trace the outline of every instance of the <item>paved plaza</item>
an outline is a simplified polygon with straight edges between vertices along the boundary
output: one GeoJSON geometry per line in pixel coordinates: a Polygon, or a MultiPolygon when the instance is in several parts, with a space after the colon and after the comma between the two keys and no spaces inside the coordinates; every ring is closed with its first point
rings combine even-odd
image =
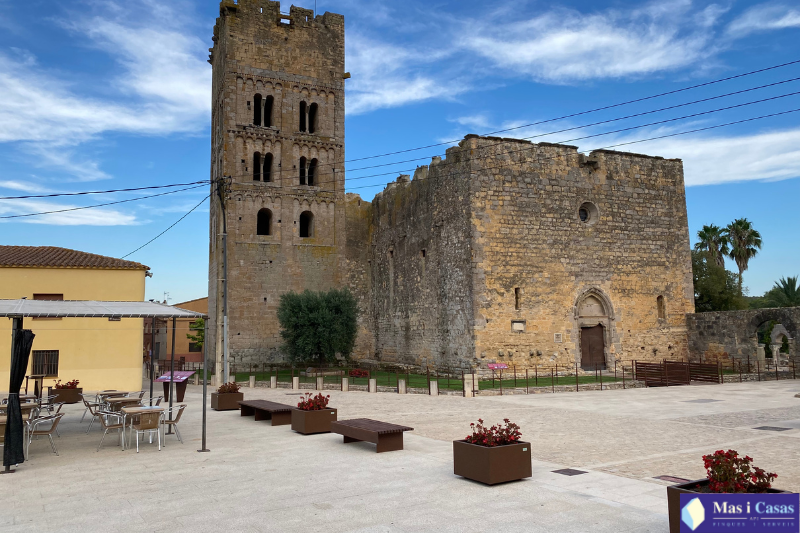
{"type": "MultiPolygon", "coordinates": [[[[652,478],[665,475],[695,479],[703,476],[701,455],[725,447],[754,456],[756,464],[779,474],[776,487],[800,491],[800,397],[800,381],[773,382],[473,398],[330,391],[332,407],[338,407],[340,419],[367,417],[413,426],[416,430],[405,435],[405,451],[376,454],[374,445],[366,443],[343,444],[340,435],[301,436],[286,426],[277,427],[229,412],[208,411],[208,453],[196,453],[200,447],[201,387],[189,386],[186,397],[188,408],[180,425],[185,444],[170,436],[161,453],[154,444],[122,452],[110,433],[100,453],[95,451],[101,435],[96,425],[86,436],[87,423],[79,424],[82,405],[65,406],[58,442],[60,457],[52,454],[46,438],[33,441],[30,458],[14,475],[0,476],[4,496],[0,511],[0,531],[191,531],[364,532],[460,531],[666,532],[666,483],[652,478]],[[533,478],[490,488],[452,475],[452,439],[463,438],[477,417],[493,424],[507,417],[521,425],[524,439],[533,443],[533,478]],[[570,477],[552,471],[566,467],[588,472],[570,477]],[[788,428],[787,432],[753,429],[762,426],[788,428]]],[[[245,398],[297,403],[300,391],[244,388],[245,398]]]]}

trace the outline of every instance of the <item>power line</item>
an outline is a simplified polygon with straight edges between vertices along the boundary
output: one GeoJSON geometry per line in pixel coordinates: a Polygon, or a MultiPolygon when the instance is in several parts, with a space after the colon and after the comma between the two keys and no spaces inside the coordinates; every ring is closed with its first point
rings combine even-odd
{"type": "MultiPolygon", "coordinates": [[[[800,108],[739,120],[717,125],[700,128],[653,137],[609,145],[582,151],[583,152],[590,152],[600,150],[606,150],[623,146],[678,136],[734,125],[797,112],[800,112],[800,108]]],[[[429,179],[436,179],[454,176],[458,177],[459,173],[453,173],[422,178],[413,181],[423,181],[429,179]]],[[[350,188],[350,190],[369,188],[389,185],[387,184],[374,184],[350,188]]],[[[490,170],[505,167],[511,162],[491,167],[484,167],[478,170],[480,171],[490,170]]],[[[537,159],[538,162],[546,161],[550,159],[555,159],[564,155],[563,153],[556,156],[537,159]]],[[[536,147],[536,145],[532,145],[516,151],[517,152],[526,151],[536,147]]],[[[458,161],[460,163],[478,158],[472,158],[458,161]]],[[[511,152],[507,152],[499,155],[507,154],[511,152]]],[[[446,161],[442,164],[448,164],[446,161]]]]}
{"type": "Polygon", "coordinates": [[[0,200],[29,199],[40,198],[46,198],[70,196],[101,194],[138,191],[145,190],[168,188],[210,183],[210,180],[203,180],[201,181],[154,186],[131,188],[109,190],[97,191],[86,191],[66,193],[58,193],[34,195],[14,196],[0,197],[0,200]]]}
{"type": "MultiPolygon", "coordinates": [[[[527,140],[599,125],[664,111],[735,95],[800,80],[800,77],[790,79],[711,97],[657,109],[637,113],[573,127],[538,134],[532,136],[501,140],[491,146],[495,146],[521,140],[527,140]]],[[[683,116],[602,133],[560,141],[556,143],[565,143],[603,135],[661,124],[728,110],[796,95],[800,93],[800,91],[747,102],[683,116]]],[[[384,167],[428,159],[433,156],[429,155],[423,157],[353,169],[348,172],[384,167]]],[[[390,172],[345,178],[345,182],[397,174],[409,170],[395,170],[390,172]]],[[[276,172],[279,176],[285,172],[297,173],[297,169],[281,169],[276,172]]],[[[314,185],[322,185],[338,182],[335,180],[317,181],[314,185]]],[[[232,177],[243,177],[251,175],[249,173],[236,175],[232,177]]],[[[331,165],[336,163],[319,164],[317,168],[331,165]]],[[[438,153],[434,156],[446,156],[446,154],[438,153]]]]}
{"type": "Polygon", "coordinates": [[[137,252],[150,244],[162,236],[174,227],[203,204],[213,193],[212,193],[207,196],[203,198],[200,202],[191,209],[163,231],[147,242],[141,246],[129,253],[121,257],[122,260],[137,252]]]}
{"type": "MultiPolygon", "coordinates": [[[[541,124],[565,119],[609,109],[670,95],[711,85],[744,77],[780,68],[800,63],[800,59],[760,69],[691,86],[614,104],[600,107],[584,111],[513,127],[499,130],[483,134],[480,136],[490,136],[496,134],[541,124]]],[[[395,155],[423,149],[456,143],[462,139],[458,139],[429,145],[376,155],[346,160],[345,163],[377,158],[391,155],[395,155]]]]}
{"type": "Polygon", "coordinates": [[[195,185],[195,186],[177,190],[157,194],[105,203],[79,207],[61,209],[43,212],[31,213],[12,215],[0,216],[0,219],[11,219],[28,217],[52,214],[88,209],[113,205],[147,199],[173,194],[202,187],[204,185],[195,185]]]}

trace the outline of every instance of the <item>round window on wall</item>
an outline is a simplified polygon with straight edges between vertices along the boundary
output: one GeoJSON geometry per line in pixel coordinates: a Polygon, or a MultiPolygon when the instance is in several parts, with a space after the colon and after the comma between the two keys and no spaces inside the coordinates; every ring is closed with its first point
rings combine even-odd
{"type": "Polygon", "coordinates": [[[585,202],[579,207],[578,212],[579,220],[583,223],[589,225],[593,225],[599,218],[599,213],[596,205],[590,202],[585,202]]]}

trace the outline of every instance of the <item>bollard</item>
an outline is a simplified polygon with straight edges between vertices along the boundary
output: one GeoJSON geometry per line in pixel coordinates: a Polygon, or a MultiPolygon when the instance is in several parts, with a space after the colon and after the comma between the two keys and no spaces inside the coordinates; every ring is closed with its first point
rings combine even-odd
{"type": "Polygon", "coordinates": [[[316,390],[324,390],[324,376],[318,376],[316,379],[316,390]]]}
{"type": "Polygon", "coordinates": [[[368,392],[372,393],[376,393],[377,391],[377,379],[375,378],[369,378],[368,392]]]}
{"type": "Polygon", "coordinates": [[[349,378],[347,377],[342,377],[341,380],[341,391],[346,392],[350,391],[349,390],[349,378]]]}
{"type": "Polygon", "coordinates": [[[270,388],[274,388],[273,389],[277,388],[277,376],[270,376],[270,388]]]}
{"type": "Polygon", "coordinates": [[[251,375],[250,377],[249,375],[249,384],[250,388],[255,388],[256,384],[256,377],[255,375],[251,375]]]}
{"type": "Polygon", "coordinates": [[[401,394],[406,394],[407,392],[406,380],[404,379],[399,379],[398,382],[398,393],[401,394]]]}
{"type": "Polygon", "coordinates": [[[299,383],[299,378],[297,375],[296,377],[292,377],[292,389],[296,390],[300,388],[299,383]]]}
{"type": "Polygon", "coordinates": [[[194,385],[199,385],[199,378],[200,378],[199,374],[196,373],[193,377],[194,379],[194,385]]]}
{"type": "Polygon", "coordinates": [[[475,384],[475,380],[476,374],[464,374],[464,397],[474,397],[475,384]]]}
{"type": "Polygon", "coordinates": [[[438,381],[434,381],[436,380],[430,382],[429,387],[429,394],[432,395],[437,395],[438,397],[439,392],[438,381]]]}

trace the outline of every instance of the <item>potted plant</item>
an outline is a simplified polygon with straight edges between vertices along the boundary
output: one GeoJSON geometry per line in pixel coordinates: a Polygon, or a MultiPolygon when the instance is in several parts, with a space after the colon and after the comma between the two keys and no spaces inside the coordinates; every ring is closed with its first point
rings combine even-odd
{"type": "Polygon", "coordinates": [[[83,389],[78,386],[80,381],[76,379],[63,383],[59,380],[51,387],[49,389],[49,395],[55,397],[50,401],[53,403],[60,403],[73,404],[81,402],[81,396],[83,389]]]}
{"type": "Polygon", "coordinates": [[[221,385],[217,390],[217,392],[211,394],[211,408],[218,411],[227,410],[236,410],[240,408],[238,402],[244,400],[244,396],[243,393],[239,392],[239,385],[235,381],[221,385]]]}
{"type": "Polygon", "coordinates": [[[527,478],[532,476],[531,455],[531,446],[529,442],[521,441],[520,427],[504,418],[504,425],[484,426],[483,420],[479,419],[477,424],[470,424],[473,433],[462,440],[453,441],[454,467],[454,474],[490,485],[527,478]]]}
{"type": "Polygon", "coordinates": [[[291,429],[302,434],[329,433],[330,431],[331,422],[337,421],[337,410],[333,408],[326,408],[329,402],[330,396],[326,396],[320,393],[315,396],[307,392],[298,404],[297,408],[292,410],[291,419],[291,429]]]}
{"type": "Polygon", "coordinates": [[[667,487],[668,506],[670,533],[679,533],[681,529],[681,515],[680,494],[690,493],[786,493],[788,492],[771,488],[771,483],[778,475],[766,472],[762,469],[752,465],[752,458],[748,456],[741,457],[735,450],[722,451],[718,450],[714,454],[702,456],[707,473],[707,478],[667,487]]]}

